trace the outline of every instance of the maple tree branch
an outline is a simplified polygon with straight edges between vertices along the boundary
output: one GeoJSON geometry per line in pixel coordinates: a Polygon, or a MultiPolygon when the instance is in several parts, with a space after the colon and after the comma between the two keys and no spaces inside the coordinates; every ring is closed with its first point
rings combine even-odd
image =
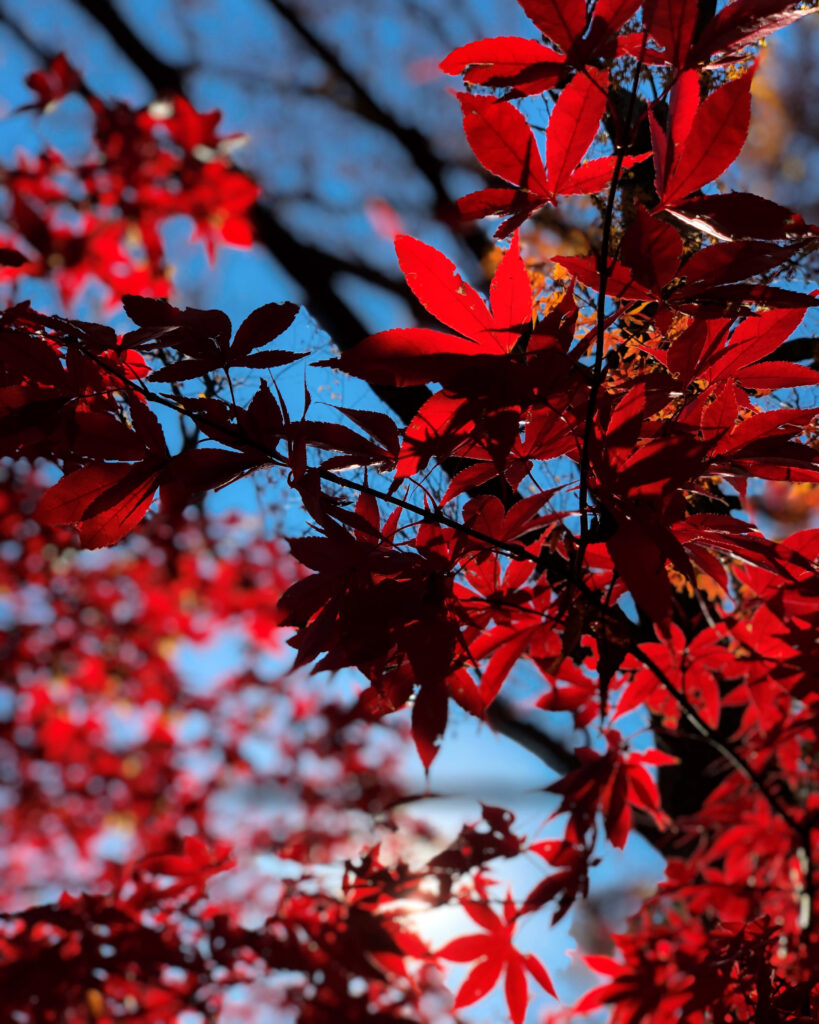
{"type": "Polygon", "coordinates": [[[189,68],[171,65],[160,58],[140,40],[109,0],[74,0],[80,7],[107,32],[110,37],[131,63],[139,69],[158,93],[170,93],[184,94],[183,83],[189,68]]]}
{"type": "MultiPolygon", "coordinates": [[[[769,787],[763,775],[754,769],[729,741],[723,740],[702,718],[696,708],[631,636],[629,640],[629,651],[648,668],[682,708],[688,721],[735,769],[755,783],[771,806],[787,823],[809,849],[809,829],[794,818],[789,809],[769,787]]],[[[519,544],[502,541],[462,523],[440,511],[428,509],[358,481],[348,480],[331,471],[319,468],[315,471],[328,482],[364,493],[410,512],[424,521],[446,526],[519,560],[527,560],[537,564],[540,558],[519,544]]],[[[233,437],[245,448],[253,448],[274,464],[285,465],[284,457],[236,431],[214,422],[202,414],[179,409],[179,403],[141,387],[140,392],[149,400],[181,413],[198,425],[218,429],[223,435],[233,437]]],[[[125,374],[87,350],[81,342],[77,342],[81,351],[129,387],[134,385],[125,374]]],[[[545,752],[559,764],[562,754],[549,738],[543,745],[544,761],[548,762],[545,752]]],[[[582,579],[578,584],[588,599],[599,601],[601,595],[588,589],[582,579]]],[[[509,718],[502,703],[496,717],[498,721],[509,718]]],[[[602,608],[603,615],[611,615],[613,609],[602,608]]],[[[519,737],[526,738],[524,729],[516,731],[519,737]]]]}
{"type": "Polygon", "coordinates": [[[757,786],[773,810],[777,812],[801,840],[805,840],[807,830],[804,824],[797,821],[789,809],[769,786],[763,774],[754,769],[730,741],[724,740],[706,723],[690,700],[669,678],[650,656],[634,642],[630,647],[630,652],[648,668],[663,686],[674,698],[690,723],[703,738],[729,762],[733,768],[745,776],[757,786]]]}
{"type": "MultiPolygon", "coordinates": [[[[522,545],[502,541],[466,525],[438,510],[433,511],[362,482],[346,479],[331,471],[318,467],[314,471],[327,482],[367,494],[410,512],[426,522],[447,526],[490,546],[518,560],[529,560],[535,565],[539,558],[522,545]]],[[[208,416],[182,408],[178,401],[152,392],[141,381],[138,385],[122,371],[85,347],[79,339],[66,337],[66,341],[74,342],[80,351],[104,370],[114,376],[128,389],[136,388],[146,400],[165,407],[190,420],[199,427],[209,427],[223,436],[232,438],[240,449],[256,451],[273,465],[287,466],[288,462],[280,453],[261,444],[240,431],[211,420],[208,416]]]]}
{"type": "Polygon", "coordinates": [[[49,58],[49,55],[45,53],[31,35],[15,19],[11,18],[3,7],[2,0],[0,0],[0,23],[7,28],[10,32],[25,48],[29,50],[39,59],[45,63],[49,58]]]}
{"type": "Polygon", "coordinates": [[[785,360],[797,362],[808,361],[815,368],[819,369],[819,337],[813,336],[798,336],[785,341],[773,352],[764,357],[765,361],[785,360]]]}
{"type": "Polygon", "coordinates": [[[439,509],[432,510],[405,500],[361,482],[346,479],[331,471],[318,469],[319,475],[328,482],[364,493],[410,512],[426,522],[446,526],[483,543],[519,561],[530,561],[536,565],[538,557],[527,550],[525,546],[509,542],[499,540],[454,519],[439,509]]]}
{"type": "Polygon", "coordinates": [[[564,775],[578,767],[579,762],[576,756],[559,741],[532,724],[522,720],[516,716],[510,703],[502,697],[496,697],[487,710],[487,720],[494,730],[511,739],[537,757],[552,770],[564,775]]]}
{"type": "MultiPolygon", "coordinates": [[[[648,654],[641,648],[634,637],[629,636],[629,651],[648,668],[675,699],[696,731],[738,771],[754,783],[770,805],[799,837],[806,850],[810,851],[810,828],[796,820],[789,809],[770,788],[763,774],[754,769],[729,741],[723,739],[704,721],[695,707],[648,654]]],[[[410,512],[424,521],[443,525],[481,542],[518,560],[527,560],[537,564],[540,558],[519,544],[502,541],[456,520],[441,511],[428,509],[362,482],[346,479],[333,472],[320,468],[315,471],[327,482],[369,495],[410,512]]],[[[199,426],[216,428],[225,436],[233,437],[245,448],[254,448],[274,464],[287,465],[284,457],[234,430],[213,422],[206,416],[180,408],[177,402],[139,387],[146,399],[181,413],[199,426]]],[[[531,733],[524,727],[510,722],[508,710],[502,702],[495,714],[495,721],[506,726],[528,750],[531,733]]],[[[539,756],[548,764],[562,765],[564,751],[550,737],[541,741],[539,756]]],[[[124,373],[106,362],[77,341],[81,351],[129,387],[134,385],[124,373]]],[[[588,589],[582,580],[577,584],[584,592],[584,596],[599,603],[601,595],[588,589]]],[[[601,608],[602,615],[610,616],[615,609],[601,608]]],[[[813,876],[809,862],[806,876],[813,876]]]]}
{"type": "MultiPolygon", "coordinates": [[[[387,132],[402,146],[416,167],[426,179],[432,188],[439,206],[438,216],[446,218],[448,214],[457,213],[457,208],[443,181],[444,162],[434,153],[424,137],[417,129],[403,125],[384,107],[376,99],[350,71],[337,54],[327,46],[295,12],[291,6],[281,0],[266,0],[269,5],[352,93],[357,103],[356,111],[373,124],[387,132]]],[[[475,256],[482,258],[490,246],[484,234],[473,228],[464,235],[465,241],[475,256]]]]}
{"type": "MultiPolygon", "coordinates": [[[[609,272],[609,254],[615,202],[621,172],[628,144],[622,139],[615,146],[616,158],[606,203],[601,244],[597,260],[599,287],[596,309],[596,334],[594,362],[584,429],[579,475],[580,536],[575,559],[575,576],[582,579],[583,561],[589,540],[588,519],[588,480],[590,469],[590,450],[598,396],[602,385],[606,322],[605,312],[606,294],[609,272]]],[[[643,31],[640,55],[635,69],[625,121],[624,131],[631,131],[638,86],[643,63],[643,56],[647,43],[647,31],[643,31]]]]}
{"type": "MultiPolygon", "coordinates": [[[[800,844],[796,851],[802,877],[801,888],[798,892],[798,907],[800,930],[803,943],[807,946],[813,922],[813,910],[816,897],[814,870],[811,853],[812,828],[809,821],[799,822],[769,786],[763,774],[754,769],[730,742],[722,740],[702,718],[683,692],[679,690],[652,658],[636,645],[631,644],[631,653],[645,664],[673,697],[684,711],[686,718],[698,733],[737,770],[753,782],[772,808],[787,823],[798,839],[800,844]]],[[[791,804],[796,805],[793,795],[788,793],[791,804]]]]}

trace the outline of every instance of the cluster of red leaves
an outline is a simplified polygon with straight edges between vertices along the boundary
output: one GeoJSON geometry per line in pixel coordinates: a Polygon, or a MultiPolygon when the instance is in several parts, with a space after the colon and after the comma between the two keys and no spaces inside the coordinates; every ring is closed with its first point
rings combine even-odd
{"type": "Polygon", "coordinates": [[[172,97],[135,110],[120,101],[106,101],[92,92],[62,54],[46,70],[35,72],[26,80],[39,99],[23,109],[39,114],[71,95],[87,106],[94,124],[88,153],[80,162],[69,160],[52,146],[37,155],[19,155],[14,166],[2,168],[4,225],[0,240],[9,256],[0,259],[0,279],[12,288],[22,274],[54,280],[64,305],[74,304],[92,281],[101,283],[112,306],[126,293],[168,296],[172,268],[167,265],[161,234],[164,221],[182,214],[194,220],[194,237],[203,241],[211,261],[221,243],[248,248],[253,240],[249,213],[261,190],[228,159],[237,137],[220,135],[217,130],[220,113],[198,113],[184,97],[172,97]]]}
{"type": "MultiPolygon", "coordinates": [[[[0,725],[4,805],[0,900],[0,1017],[35,1022],[110,1020],[169,1022],[185,1011],[231,1013],[231,985],[250,985],[259,1006],[300,1008],[305,1020],[330,1021],[339,1011],[338,996],[358,979],[366,983],[360,996],[343,1003],[345,1020],[366,1016],[370,1003],[410,1019],[435,1020],[434,999],[422,1013],[416,999],[434,987],[432,977],[422,987],[404,955],[428,973],[426,948],[387,905],[399,897],[379,877],[368,901],[357,887],[378,858],[372,844],[374,815],[388,838],[399,826],[390,808],[400,800],[401,732],[368,727],[307,679],[273,673],[266,662],[281,655],[278,598],[296,570],[277,543],[237,535],[247,529],[240,521],[161,521],[111,558],[89,560],[70,546],[71,531],[34,526],[31,515],[44,490],[35,475],[4,471],[0,523],[4,713],[0,725]],[[202,682],[182,668],[193,652],[225,641],[245,652],[225,657],[226,674],[202,682]],[[349,878],[340,890],[321,868],[349,857],[349,878]],[[263,864],[259,855],[302,866],[297,879],[263,864]],[[290,971],[287,983],[265,990],[271,971],[290,971]]],[[[477,857],[441,856],[413,882],[433,873],[444,900],[461,877],[499,855],[513,856],[521,847],[504,820],[508,846],[486,844],[477,857]]],[[[427,828],[402,821],[400,834],[429,836],[427,828]]],[[[409,873],[399,860],[390,872],[409,873]]]]}
{"type": "MultiPolygon", "coordinates": [[[[704,192],[737,158],[748,130],[752,68],[748,47],[807,11],[784,0],[737,0],[703,25],[685,0],[599,3],[519,0],[553,48],[527,39],[481,40],[446,58],[444,69],[504,94],[462,93],[465,131],[479,161],[507,183],[463,200],[466,216],[502,214],[501,235],[512,235],[485,301],[444,255],[412,238],[396,238],[398,261],[419,304],[441,325],[379,332],[325,364],[381,386],[433,385],[433,393],[402,432],[386,413],[341,409],[350,425],[293,417],[265,380],[244,405],[235,398],[230,369],[265,370],[295,360],[294,352],[265,348],[293,322],[293,307],[269,305],[251,314],[235,333],[220,311],[180,310],[156,299],[128,297],[125,308],[138,327],[119,339],[107,328],[12,307],[2,315],[0,413],[5,455],[56,461],[66,475],[41,498],[35,515],[43,529],[75,529],[84,547],[114,544],[138,525],[159,493],[169,523],[202,493],[256,469],[281,468],[313,522],[312,534],[291,540],[292,555],[308,572],[286,589],[277,606],[301,667],[357,669],[367,683],[353,715],[325,718],[328,751],[354,719],[370,723],[411,703],[411,733],[424,766],[431,766],[445,731],[450,700],[483,719],[514,668],[526,662],[542,681],[539,708],[570,713],[594,740],[567,753],[573,766],[549,789],[563,798],[554,815],[568,815],[562,837],[531,846],[554,870],[521,901],[506,899],[502,918],[487,906],[486,862],[524,848],[500,810],[485,808],[488,831],[468,831],[420,871],[383,862],[378,847],[348,869],[342,899],[288,885],[260,931],[241,927],[239,908],[210,901],[190,934],[188,896],[221,855],[190,843],[172,856],[152,848],[94,904],[96,916],[112,914],[137,946],[144,926],[129,902],[149,897],[174,926],[173,947],[191,950],[183,989],[168,996],[198,1007],[214,978],[197,941],[207,932],[224,987],[260,967],[302,972],[312,983],[288,990],[302,1020],[427,1019],[418,1002],[435,987],[432,964],[437,958],[473,963],[454,1008],[480,1000],[503,978],[510,1018],[520,1024],[527,1010],[527,973],[552,993],[544,966],[514,945],[517,921],[553,902],[555,921],[586,893],[601,834],[619,848],[637,828],[667,855],[667,880],[608,958],[588,961],[612,979],[580,1001],[577,1012],[611,1004],[614,1024],[738,1021],[797,1024],[819,1013],[817,905],[816,629],[819,624],[819,530],[771,541],[742,516],[750,481],[818,482],[813,409],[785,405],[780,390],[819,385],[817,370],[775,356],[817,297],[782,286],[780,273],[817,244],[817,230],[789,211],[748,193],[704,192]],[[538,309],[517,229],[537,208],[562,196],[607,193],[602,249],[587,256],[554,256],[571,280],[538,309]],[[454,939],[433,956],[405,925],[394,904],[430,878],[439,883],[431,901],[447,901],[463,875],[474,883],[460,902],[483,932],[454,939]],[[713,777],[687,812],[668,813],[665,795],[686,783],[685,746],[710,746],[713,777]],[[555,89],[544,157],[516,98],[555,89]],[[172,455],[151,405],[179,411],[195,430],[194,442],[172,455]],[[612,723],[637,711],[664,750],[633,749],[612,723]],[[604,123],[614,150],[582,164],[604,123]],[[179,879],[159,892],[139,887],[144,873],[179,879]],[[654,172],[627,201],[615,202],[651,161],[654,172]],[[578,329],[583,306],[595,308],[594,330],[578,329]],[[435,470],[458,468],[434,497],[435,470]],[[365,979],[366,995],[354,996],[349,978],[365,979]],[[643,125],[651,149],[633,153],[643,125]],[[205,382],[198,396],[183,390],[191,379],[205,382]]],[[[73,952],[80,902],[18,914],[7,955],[29,960],[51,941],[73,952]]],[[[101,721],[38,728],[33,701],[33,741],[52,756],[78,742],[84,763],[101,721]]],[[[94,989],[125,1006],[121,964],[94,989]]],[[[313,840],[291,835],[284,849],[305,863],[313,840]]],[[[57,77],[34,85],[43,97],[70,88],[57,77]]],[[[325,796],[300,795],[318,813],[325,796]]],[[[31,1013],[31,992],[16,1004],[31,1013]]]]}

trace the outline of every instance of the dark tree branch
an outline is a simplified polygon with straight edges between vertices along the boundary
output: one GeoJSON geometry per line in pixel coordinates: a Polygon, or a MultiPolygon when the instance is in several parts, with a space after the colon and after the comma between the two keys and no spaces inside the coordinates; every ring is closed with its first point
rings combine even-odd
{"type": "Polygon", "coordinates": [[[819,337],[813,336],[800,336],[786,341],[767,357],[768,360],[784,360],[800,362],[810,362],[814,369],[819,369],[819,337]]]}
{"type": "Polygon", "coordinates": [[[518,718],[509,702],[499,696],[490,706],[487,713],[487,721],[494,730],[510,739],[534,755],[550,768],[562,776],[579,766],[578,758],[560,742],[534,725],[518,718]]]}
{"type": "Polygon", "coordinates": [[[150,50],[131,29],[109,0],[74,0],[78,5],[105,30],[112,40],[134,66],[138,68],[158,93],[173,93],[182,94],[185,77],[188,69],[168,64],[150,50]]]}
{"type": "MultiPolygon", "coordinates": [[[[317,37],[306,23],[282,0],[267,0],[268,3],[303,41],[351,92],[356,102],[358,114],[384,130],[402,146],[414,164],[431,186],[435,195],[438,216],[446,221],[458,217],[457,208],[444,183],[443,175],[446,165],[432,150],[426,138],[416,129],[402,124],[385,108],[374,97],[343,63],[339,56],[317,37]]],[[[491,245],[482,232],[473,228],[464,233],[463,239],[476,257],[482,258],[491,245]]]]}

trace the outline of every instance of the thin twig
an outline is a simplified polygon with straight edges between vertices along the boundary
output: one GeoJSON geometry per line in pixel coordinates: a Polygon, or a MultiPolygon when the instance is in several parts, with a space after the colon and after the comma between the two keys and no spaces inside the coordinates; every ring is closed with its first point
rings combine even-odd
{"type": "MultiPolygon", "coordinates": [[[[581,578],[585,553],[589,541],[588,518],[588,480],[590,469],[590,449],[593,432],[597,401],[602,383],[606,323],[605,310],[607,284],[610,271],[609,264],[609,253],[615,201],[627,146],[622,137],[615,148],[616,156],[614,169],[608,193],[604,218],[602,239],[597,261],[599,284],[596,311],[596,340],[594,362],[586,415],[579,472],[580,476],[579,492],[580,526],[580,536],[575,555],[575,578],[581,578]]],[[[630,131],[636,102],[639,80],[643,65],[643,57],[647,41],[647,31],[644,30],[639,58],[635,70],[624,127],[624,131],[630,131]]]]}

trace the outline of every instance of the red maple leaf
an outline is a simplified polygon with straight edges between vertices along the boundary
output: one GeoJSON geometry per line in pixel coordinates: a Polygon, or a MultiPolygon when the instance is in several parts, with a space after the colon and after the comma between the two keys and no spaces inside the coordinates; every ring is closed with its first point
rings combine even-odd
{"type": "Polygon", "coordinates": [[[549,976],[542,964],[533,954],[520,954],[512,944],[516,921],[520,913],[509,895],[505,901],[503,921],[484,904],[466,898],[460,903],[472,919],[486,931],[454,939],[437,952],[437,956],[457,962],[479,961],[471,970],[462,984],[455,998],[454,1009],[458,1009],[478,1001],[493,989],[504,971],[506,1001],[513,1024],[523,1024],[528,999],[526,971],[551,995],[557,998],[549,976]]]}
{"type": "Polygon", "coordinates": [[[395,241],[396,252],[409,287],[427,311],[456,334],[423,328],[394,329],[371,335],[338,358],[316,364],[336,367],[372,382],[404,386],[445,379],[476,358],[505,356],[514,348],[523,332],[531,327],[532,299],[528,277],[516,236],[497,269],[490,291],[490,309],[475,289],[461,278],[453,264],[436,249],[408,236],[398,236],[395,241]]]}

